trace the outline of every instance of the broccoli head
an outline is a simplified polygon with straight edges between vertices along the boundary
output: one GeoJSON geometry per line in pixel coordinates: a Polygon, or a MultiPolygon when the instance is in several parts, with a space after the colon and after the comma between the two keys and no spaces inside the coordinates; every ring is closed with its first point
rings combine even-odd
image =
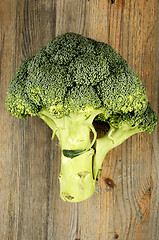
{"type": "Polygon", "coordinates": [[[76,202],[84,200],[88,198],[93,194],[97,180],[101,170],[103,160],[107,152],[122,143],[129,137],[137,133],[144,132],[152,133],[157,123],[158,119],[156,114],[152,109],[148,101],[145,89],[143,84],[135,72],[131,70],[126,61],[109,45],[74,33],[66,33],[53,39],[48,45],[40,49],[36,55],[22,62],[9,86],[7,95],[6,104],[8,110],[16,117],[25,119],[29,116],[37,116],[44,120],[49,127],[53,130],[53,137],[57,134],[61,148],[61,171],[59,175],[60,185],[60,195],[63,200],[71,202],[76,202]],[[109,124],[109,131],[102,137],[97,139],[97,133],[93,125],[93,120],[99,120],[109,124]],[[90,139],[90,133],[93,133],[93,139],[90,139]]]}

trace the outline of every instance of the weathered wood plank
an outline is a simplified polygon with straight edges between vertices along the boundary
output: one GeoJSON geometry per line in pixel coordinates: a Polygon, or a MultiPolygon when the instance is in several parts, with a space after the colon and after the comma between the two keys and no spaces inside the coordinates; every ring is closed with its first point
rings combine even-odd
{"type": "Polygon", "coordinates": [[[5,1],[0,8],[2,12],[1,19],[2,34],[1,36],[2,46],[2,53],[1,58],[2,62],[1,69],[1,78],[2,108],[2,113],[1,117],[3,121],[1,127],[1,158],[2,170],[1,185],[0,189],[1,193],[2,208],[0,212],[1,225],[0,229],[0,238],[5,240],[8,239],[47,239],[48,208],[49,176],[50,166],[51,132],[43,122],[36,118],[30,119],[26,121],[15,119],[7,112],[4,105],[6,94],[8,84],[15,72],[17,66],[26,58],[36,53],[39,48],[46,44],[48,40],[55,36],[55,7],[54,2],[42,1],[35,2],[29,1],[5,1]]]}
{"type": "Polygon", "coordinates": [[[9,239],[30,239],[83,240],[87,239],[96,240],[112,239],[133,240],[159,240],[159,164],[158,157],[159,151],[158,128],[150,135],[143,133],[132,137],[123,144],[110,152],[106,157],[103,166],[103,170],[97,185],[97,192],[90,199],[80,203],[65,203],[59,197],[59,188],[58,175],[60,171],[60,151],[57,138],[51,141],[51,130],[37,117],[31,118],[26,121],[16,119],[7,112],[4,104],[8,85],[21,61],[30,56],[36,54],[37,50],[57,35],[67,32],[75,32],[110,44],[124,57],[144,82],[150,102],[157,112],[159,108],[159,78],[159,5],[158,1],[151,0],[124,0],[109,1],[99,0],[83,0],[79,1],[65,0],[55,1],[43,0],[33,1],[8,0],[0,2],[0,21],[1,25],[0,48],[0,105],[1,109],[0,122],[0,201],[1,205],[0,216],[0,239],[4,240],[9,239]]]}

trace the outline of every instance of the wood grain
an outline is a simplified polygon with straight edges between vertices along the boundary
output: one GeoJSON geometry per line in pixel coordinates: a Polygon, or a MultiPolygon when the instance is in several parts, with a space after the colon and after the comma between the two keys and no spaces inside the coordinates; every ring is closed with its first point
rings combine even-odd
{"type": "Polygon", "coordinates": [[[136,135],[129,139],[125,143],[108,153],[103,164],[103,170],[97,185],[97,192],[89,199],[80,203],[65,203],[59,197],[59,187],[58,176],[60,169],[60,151],[57,138],[51,141],[51,130],[37,117],[31,118],[26,121],[16,119],[8,113],[5,107],[5,101],[8,85],[21,61],[30,56],[36,54],[37,50],[57,35],[67,32],[75,32],[110,44],[127,60],[129,64],[137,73],[145,85],[149,100],[157,113],[159,108],[159,2],[155,0],[109,0],[35,0],[5,0],[0,2],[0,22],[1,26],[0,45],[0,106],[1,110],[0,121],[0,233],[0,240],[53,240],[111,240],[115,239],[126,240],[159,240],[159,147],[158,128],[150,135],[144,133],[136,135]]]}

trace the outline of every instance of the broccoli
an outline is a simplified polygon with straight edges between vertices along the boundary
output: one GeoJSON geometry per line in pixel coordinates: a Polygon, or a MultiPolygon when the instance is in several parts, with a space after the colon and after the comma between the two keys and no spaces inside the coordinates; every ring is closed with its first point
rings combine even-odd
{"type": "Polygon", "coordinates": [[[136,133],[145,132],[151,133],[157,124],[158,120],[156,113],[153,111],[148,101],[145,89],[143,84],[135,72],[130,69],[126,61],[109,45],[74,33],[66,33],[55,38],[49,42],[47,46],[41,48],[35,56],[29,58],[22,62],[10,84],[8,90],[6,102],[7,109],[16,117],[25,119],[29,116],[39,116],[53,131],[53,135],[58,137],[61,150],[61,170],[59,175],[60,187],[60,195],[63,200],[70,202],[78,202],[87,199],[94,193],[96,184],[102,167],[102,163],[106,153],[123,142],[128,138],[136,133]],[[102,137],[97,139],[97,133],[93,124],[94,120],[99,120],[109,125],[109,131],[102,137]],[[89,136],[93,133],[92,140],[89,136]]]}

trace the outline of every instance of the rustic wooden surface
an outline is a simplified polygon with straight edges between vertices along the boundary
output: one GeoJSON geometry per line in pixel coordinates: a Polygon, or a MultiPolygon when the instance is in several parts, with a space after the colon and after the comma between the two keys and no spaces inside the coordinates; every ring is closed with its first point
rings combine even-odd
{"type": "Polygon", "coordinates": [[[148,95],[149,100],[157,113],[159,109],[159,5],[158,0],[118,0],[114,1],[108,0],[0,0],[0,22],[1,26],[0,45],[0,106],[1,110],[0,121],[0,240],[7,240],[106,240],[118,239],[123,240],[159,240],[159,147],[158,128],[150,135],[145,133],[136,135],[129,139],[125,143],[113,150],[107,155],[103,165],[103,170],[97,185],[97,192],[90,199],[80,203],[65,203],[59,197],[59,187],[58,176],[60,169],[60,151],[57,138],[51,141],[51,131],[44,122],[36,117],[28,119],[27,121],[16,119],[7,112],[5,105],[6,92],[9,83],[21,61],[35,54],[39,48],[47,44],[49,40],[62,33],[71,31],[109,43],[124,57],[144,82],[148,95]]]}

